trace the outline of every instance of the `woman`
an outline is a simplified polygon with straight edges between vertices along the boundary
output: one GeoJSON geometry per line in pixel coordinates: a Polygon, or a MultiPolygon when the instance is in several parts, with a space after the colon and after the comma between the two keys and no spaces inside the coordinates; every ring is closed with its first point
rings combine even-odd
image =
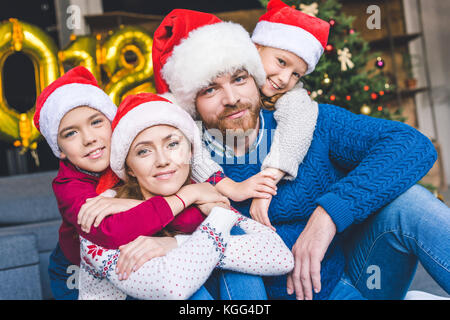
{"type": "MultiPolygon", "coordinates": [[[[111,144],[111,168],[125,183],[118,191],[118,196],[146,199],[159,195],[163,196],[176,195],[183,207],[197,202],[207,217],[191,236],[175,235],[177,243],[171,238],[161,238],[165,249],[161,254],[167,254],[147,262],[140,267],[136,265],[126,280],[121,280],[123,276],[115,272],[119,256],[118,248],[103,248],[81,237],[80,299],[124,299],[127,295],[141,299],[187,299],[199,290],[216,267],[256,275],[279,275],[288,273],[293,267],[292,255],[279,236],[270,229],[229,209],[226,199],[217,203],[199,202],[198,192],[215,192],[209,183],[190,185],[190,161],[196,152],[201,152],[201,144],[198,129],[190,116],[178,106],[157,95],[145,93],[127,97],[119,107],[116,117],[113,122],[113,132],[111,144]],[[242,235],[230,236],[230,230],[236,224],[246,233],[242,235]]],[[[171,230],[164,230],[163,234],[170,236],[176,234],[171,230]]]]}

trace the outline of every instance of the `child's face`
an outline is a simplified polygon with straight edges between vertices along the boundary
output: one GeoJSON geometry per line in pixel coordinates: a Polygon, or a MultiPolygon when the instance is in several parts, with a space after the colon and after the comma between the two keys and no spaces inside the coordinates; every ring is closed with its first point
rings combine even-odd
{"type": "Polygon", "coordinates": [[[80,106],[68,112],[62,119],[59,126],[57,143],[61,151],[61,159],[67,159],[74,165],[81,169],[93,172],[102,172],[108,168],[110,160],[110,145],[112,132],[110,120],[102,112],[86,106],[80,106]]]}
{"type": "Polygon", "coordinates": [[[175,194],[184,184],[189,176],[190,172],[191,146],[188,140],[181,131],[174,127],[166,125],[157,125],[148,128],[139,133],[131,144],[126,160],[128,170],[128,174],[136,178],[145,199],[147,199],[154,195],[158,195],[167,196],[175,194]]]}
{"type": "Polygon", "coordinates": [[[262,61],[267,76],[265,84],[262,86],[261,90],[264,95],[268,97],[272,97],[276,94],[282,94],[292,89],[296,85],[299,80],[307,71],[307,65],[305,61],[292,52],[276,48],[256,45],[262,61]]]}

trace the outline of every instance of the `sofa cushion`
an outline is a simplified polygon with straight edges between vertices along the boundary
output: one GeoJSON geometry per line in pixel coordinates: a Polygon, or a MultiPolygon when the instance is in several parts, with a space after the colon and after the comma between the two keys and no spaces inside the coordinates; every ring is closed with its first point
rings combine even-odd
{"type": "Polygon", "coordinates": [[[0,178],[0,226],[31,223],[56,219],[60,217],[55,197],[52,188],[52,181],[58,172],[51,171],[49,172],[37,173],[5,177],[0,178]]]}
{"type": "Polygon", "coordinates": [[[59,228],[61,224],[61,219],[56,220],[14,226],[4,227],[0,227],[0,236],[3,236],[17,234],[23,234],[30,233],[35,235],[37,240],[37,250],[40,252],[52,250],[56,247],[56,244],[58,240],[58,234],[59,228]]]}
{"type": "Polygon", "coordinates": [[[0,256],[3,257],[0,261],[0,300],[23,299],[42,299],[41,283],[39,269],[39,259],[36,242],[36,236],[32,234],[13,234],[15,235],[0,236],[0,256]]]}

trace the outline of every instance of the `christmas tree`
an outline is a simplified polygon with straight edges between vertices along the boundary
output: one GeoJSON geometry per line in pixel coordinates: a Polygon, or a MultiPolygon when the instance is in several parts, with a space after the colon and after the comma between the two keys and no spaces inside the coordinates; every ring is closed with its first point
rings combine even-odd
{"type": "MultiPolygon", "coordinates": [[[[343,107],[355,113],[360,113],[380,118],[403,121],[400,108],[393,112],[386,107],[386,103],[390,98],[394,90],[393,86],[383,72],[384,61],[378,54],[370,49],[368,42],[363,39],[356,29],[352,29],[352,23],[355,17],[347,16],[341,11],[342,4],[335,0],[302,0],[282,0],[287,4],[305,13],[313,15],[330,23],[330,32],[327,45],[324,53],[316,67],[314,72],[301,79],[313,99],[320,103],[327,103],[343,107]]],[[[266,7],[269,0],[260,0],[261,4],[266,7]]]]}

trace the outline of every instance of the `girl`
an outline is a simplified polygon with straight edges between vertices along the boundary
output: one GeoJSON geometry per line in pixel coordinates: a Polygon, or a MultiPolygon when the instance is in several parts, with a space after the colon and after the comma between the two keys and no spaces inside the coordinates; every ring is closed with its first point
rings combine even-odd
{"type": "MultiPolygon", "coordinates": [[[[326,46],[330,28],[329,23],[316,17],[310,16],[289,6],[278,0],[270,0],[267,7],[267,13],[261,16],[252,34],[252,39],[258,50],[267,76],[265,84],[260,88],[263,105],[268,109],[275,109],[274,117],[277,122],[277,126],[270,151],[261,166],[262,172],[266,171],[273,172],[277,183],[282,179],[293,180],[297,175],[298,168],[309,149],[312,140],[318,113],[318,104],[310,99],[299,78],[313,72],[326,46]]],[[[267,198],[256,198],[251,202],[250,213],[255,220],[265,224],[271,226],[268,214],[271,197],[267,198]]]]}
{"type": "MultiPolygon", "coordinates": [[[[149,258],[139,259],[149,247],[142,237],[136,240],[131,251],[143,253],[135,255],[126,281],[121,273],[116,270],[122,253],[117,248],[109,249],[81,237],[80,299],[123,299],[128,295],[141,299],[185,299],[191,297],[209,277],[215,267],[258,275],[278,275],[288,273],[293,267],[292,255],[279,236],[268,228],[231,210],[224,208],[228,205],[223,200],[220,204],[200,203],[207,217],[191,236],[176,235],[178,247],[173,249],[173,244],[168,244],[164,249],[165,256],[155,258],[142,265],[149,258]],[[247,234],[236,236],[230,236],[230,230],[235,223],[247,234]]],[[[124,185],[119,187],[117,196],[133,197],[142,200],[158,196],[175,196],[183,207],[197,198],[194,192],[185,192],[181,189],[196,185],[190,184],[191,158],[201,151],[201,141],[195,123],[189,115],[178,106],[157,95],[144,93],[127,97],[121,104],[112,125],[114,129],[111,140],[111,168],[118,177],[124,180],[124,185]]],[[[209,280],[209,294],[215,296],[209,280]]],[[[165,234],[172,234],[170,228],[165,228],[165,234]]],[[[252,296],[247,291],[247,299],[252,296]]]]}

